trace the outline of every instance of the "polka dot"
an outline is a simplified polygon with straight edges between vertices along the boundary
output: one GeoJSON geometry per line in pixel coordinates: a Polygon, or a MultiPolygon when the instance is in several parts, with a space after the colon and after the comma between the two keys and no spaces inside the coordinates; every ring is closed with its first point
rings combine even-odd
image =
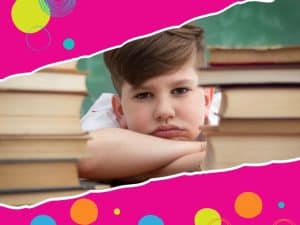
{"type": "Polygon", "coordinates": [[[119,208],[115,208],[114,211],[114,215],[118,215],[116,216],[120,215],[121,212],[119,208]]]}
{"type": "Polygon", "coordinates": [[[87,225],[94,222],[97,219],[98,215],[98,209],[96,205],[92,200],[84,198],[83,198],[76,200],[72,205],[70,211],[70,215],[73,221],[78,224],[83,225],[87,225]]]}
{"type": "Polygon", "coordinates": [[[65,40],[64,38],[63,45],[66,50],[71,50],[75,47],[75,43],[73,39],[69,38],[66,38],[65,40]]]}
{"type": "Polygon", "coordinates": [[[283,201],[279,201],[281,202],[278,202],[278,207],[282,209],[285,207],[285,203],[283,201]]]}
{"type": "Polygon", "coordinates": [[[231,225],[231,224],[227,219],[223,218],[218,219],[217,217],[217,219],[213,219],[208,222],[207,225],[231,225]]]}
{"type": "Polygon", "coordinates": [[[275,225],[295,225],[297,224],[293,221],[289,219],[285,218],[282,218],[277,220],[272,224],[275,225]]]}
{"type": "Polygon", "coordinates": [[[42,30],[33,34],[26,34],[25,37],[25,41],[27,45],[27,47],[34,51],[39,51],[47,49],[51,44],[51,37],[49,32],[46,28],[42,30]]]}
{"type": "Polygon", "coordinates": [[[62,17],[67,15],[71,13],[74,8],[76,4],[76,0],[59,0],[61,1],[55,0],[39,0],[42,9],[47,8],[45,9],[49,11],[50,8],[51,16],[54,17],[62,17]]]}
{"type": "Polygon", "coordinates": [[[260,197],[260,196],[253,192],[242,192],[236,199],[234,205],[235,210],[237,214],[241,217],[249,219],[249,218],[253,218],[259,215],[262,211],[262,207],[263,207],[261,198],[260,197]]]}
{"type": "Polygon", "coordinates": [[[56,224],[55,220],[51,217],[47,215],[40,215],[36,216],[31,222],[30,225],[56,225],[56,224]]]}
{"type": "Polygon", "coordinates": [[[11,11],[11,14],[12,20],[14,24],[21,32],[28,33],[33,33],[37,32],[45,27],[48,23],[50,19],[50,15],[45,12],[45,9],[42,9],[38,1],[36,0],[17,0],[19,1],[15,1],[11,11]]]}
{"type": "Polygon", "coordinates": [[[164,225],[164,224],[161,218],[157,216],[153,215],[147,215],[143,217],[139,220],[138,225],[164,225]]]}
{"type": "Polygon", "coordinates": [[[211,208],[204,208],[199,210],[198,210],[194,218],[194,221],[195,225],[220,225],[222,224],[222,220],[220,214],[215,210],[211,208]]]}

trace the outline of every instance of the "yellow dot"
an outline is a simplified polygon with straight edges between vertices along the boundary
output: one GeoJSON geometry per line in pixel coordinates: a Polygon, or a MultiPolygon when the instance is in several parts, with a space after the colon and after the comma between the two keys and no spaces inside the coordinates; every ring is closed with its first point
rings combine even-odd
{"type": "Polygon", "coordinates": [[[220,215],[216,210],[209,208],[205,208],[198,210],[194,218],[195,225],[220,225],[222,224],[222,220],[220,215]]]}
{"type": "Polygon", "coordinates": [[[46,6],[41,7],[40,2],[39,0],[16,0],[12,8],[11,15],[14,25],[21,31],[25,33],[34,33],[39,31],[45,27],[48,23],[50,19],[50,17],[49,8],[44,7],[46,6]]]}
{"type": "Polygon", "coordinates": [[[261,198],[256,193],[250,192],[243,192],[236,198],[234,206],[236,213],[240,216],[244,218],[253,218],[259,215],[262,211],[262,207],[263,207],[261,198]]]}
{"type": "Polygon", "coordinates": [[[92,200],[84,198],[83,198],[76,200],[72,205],[70,210],[70,214],[73,221],[78,224],[83,225],[87,225],[94,222],[97,219],[98,215],[98,209],[96,205],[92,200]]]}
{"type": "Polygon", "coordinates": [[[118,216],[118,214],[119,216],[121,212],[119,208],[115,208],[114,210],[114,214],[118,216]]]}

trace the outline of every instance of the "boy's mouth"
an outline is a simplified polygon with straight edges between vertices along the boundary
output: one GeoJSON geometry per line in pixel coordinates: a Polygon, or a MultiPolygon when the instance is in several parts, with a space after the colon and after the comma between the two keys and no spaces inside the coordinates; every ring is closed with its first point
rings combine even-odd
{"type": "Polygon", "coordinates": [[[160,126],[151,133],[151,135],[156,136],[162,138],[172,139],[173,138],[182,137],[184,134],[184,129],[178,128],[177,126],[171,125],[162,125],[164,126],[160,126]]]}

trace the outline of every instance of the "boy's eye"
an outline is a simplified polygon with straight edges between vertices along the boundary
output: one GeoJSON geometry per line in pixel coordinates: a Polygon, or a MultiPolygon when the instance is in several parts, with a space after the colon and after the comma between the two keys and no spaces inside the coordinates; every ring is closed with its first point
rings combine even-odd
{"type": "Polygon", "coordinates": [[[181,88],[176,88],[171,91],[172,94],[177,95],[182,95],[188,92],[189,90],[190,92],[190,89],[185,87],[179,87],[181,88]]]}
{"type": "Polygon", "coordinates": [[[142,92],[144,93],[139,93],[134,96],[134,98],[141,100],[144,99],[151,98],[152,97],[152,93],[148,92],[142,92]]]}

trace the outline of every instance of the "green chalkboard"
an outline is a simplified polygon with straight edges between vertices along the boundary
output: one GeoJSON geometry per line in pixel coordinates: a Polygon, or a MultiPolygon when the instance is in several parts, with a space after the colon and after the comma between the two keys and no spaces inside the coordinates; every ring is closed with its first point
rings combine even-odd
{"type": "Polygon", "coordinates": [[[196,23],[205,29],[206,43],[215,45],[238,46],[270,45],[283,44],[283,45],[290,44],[300,44],[300,0],[276,0],[275,2],[271,3],[250,2],[242,5],[238,5],[218,15],[212,16],[198,20],[196,23]]]}
{"type": "MultiPolygon", "coordinates": [[[[226,11],[220,14],[211,16],[195,21],[198,25],[203,27],[205,31],[205,41],[207,45],[245,46],[278,45],[285,45],[300,44],[300,0],[276,0],[272,3],[249,2],[241,5],[237,5],[226,11]]],[[[88,71],[87,84],[89,95],[83,102],[81,114],[84,114],[101,93],[106,92],[115,92],[107,70],[104,65],[102,54],[86,59],[81,59],[78,63],[78,68],[82,70],[88,71]]]]}
{"type": "Polygon", "coordinates": [[[115,93],[115,89],[114,88],[111,80],[110,79],[109,73],[106,67],[105,67],[102,54],[100,54],[92,57],[88,59],[83,59],[79,60],[77,66],[79,70],[85,71],[89,72],[86,80],[86,84],[88,92],[88,96],[84,99],[81,109],[81,115],[84,115],[97,98],[98,98],[100,94],[104,92],[115,93]]]}

